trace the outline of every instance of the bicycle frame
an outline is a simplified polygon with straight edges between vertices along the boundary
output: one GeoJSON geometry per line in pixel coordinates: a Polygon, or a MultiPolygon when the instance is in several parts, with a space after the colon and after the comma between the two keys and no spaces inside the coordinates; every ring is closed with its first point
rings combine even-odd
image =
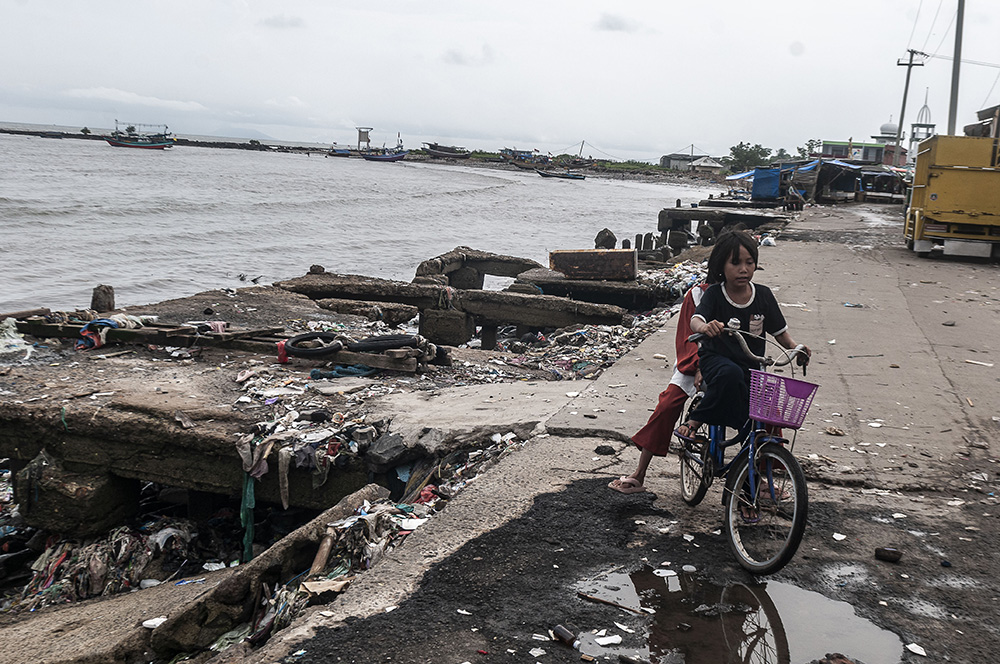
{"type": "MultiPolygon", "coordinates": [[[[732,491],[730,484],[728,472],[743,457],[755,458],[757,449],[765,443],[774,442],[781,444],[788,443],[787,439],[768,433],[763,423],[751,419],[730,439],[725,439],[726,426],[718,425],[709,425],[708,456],[711,462],[709,478],[720,477],[727,477],[727,483],[722,495],[722,500],[724,505],[727,493],[732,491]],[[725,460],[725,452],[727,448],[739,444],[740,448],[734,457],[726,464],[725,460]]],[[[750,491],[752,496],[757,496],[758,482],[756,464],[749,464],[750,491]]],[[[683,453],[700,465],[704,467],[702,459],[697,457],[688,450],[683,453]]],[[[773,479],[769,477],[767,481],[772,482],[771,490],[773,493],[773,479]]]]}

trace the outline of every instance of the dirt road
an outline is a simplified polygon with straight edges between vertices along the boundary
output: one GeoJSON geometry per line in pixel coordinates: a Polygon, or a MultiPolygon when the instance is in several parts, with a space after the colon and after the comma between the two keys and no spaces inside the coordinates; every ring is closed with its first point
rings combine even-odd
{"type": "MultiPolygon", "coordinates": [[[[738,625],[764,615],[764,639],[725,649],[733,609],[711,589],[741,583],[763,595],[769,591],[735,564],[722,536],[718,486],[698,508],[687,508],[679,498],[675,459],[654,460],[645,493],[626,496],[608,492],[606,482],[633,467],[636,450],[606,435],[537,437],[467,488],[448,507],[329,607],[320,607],[259,651],[230,650],[220,661],[579,662],[580,653],[558,643],[533,639],[562,622],[582,632],[603,628],[622,637],[621,645],[591,649],[602,661],[615,661],[622,652],[663,662],[729,661],[734,653],[757,662],[809,662],[835,650],[868,664],[902,661],[990,662],[1000,643],[995,619],[1000,573],[992,545],[998,534],[996,443],[998,404],[996,264],[919,258],[903,249],[899,214],[872,205],[808,209],[783,232],[776,247],[762,247],[759,281],[775,290],[797,339],[811,345],[815,354],[808,378],[823,385],[794,449],[806,466],[810,496],[810,521],[798,555],[782,572],[766,581],[773,591],[792,586],[816,592],[779,616],[771,600],[761,599],[736,611],[738,625]],[[664,594],[642,584],[653,568],[677,570],[684,564],[697,570],[680,574],[684,598],[674,614],[665,609],[664,594]],[[850,603],[858,615],[889,631],[889,652],[872,650],[872,634],[830,610],[831,600],[850,603]],[[634,612],[580,598],[580,589],[633,606],[634,612]],[[889,546],[904,552],[898,564],[875,560],[874,548],[889,546]],[[706,613],[721,613],[722,633],[701,623],[706,613]],[[619,452],[610,458],[595,453],[596,447],[611,442],[619,452]],[[845,432],[841,437],[824,432],[829,426],[845,432]]],[[[645,341],[550,421],[550,430],[584,428],[627,435],[642,423],[669,373],[649,363],[654,352],[669,352],[669,328],[645,341]]]]}

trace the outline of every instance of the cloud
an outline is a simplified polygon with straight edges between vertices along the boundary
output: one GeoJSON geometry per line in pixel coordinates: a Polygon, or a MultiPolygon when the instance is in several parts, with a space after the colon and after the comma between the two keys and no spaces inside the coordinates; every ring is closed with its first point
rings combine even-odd
{"type": "Polygon", "coordinates": [[[294,16],[276,15],[261,20],[258,24],[266,27],[276,29],[295,29],[305,27],[305,21],[300,17],[294,16]]]}
{"type": "Polygon", "coordinates": [[[602,14],[596,25],[596,29],[602,31],[622,32],[633,33],[638,31],[640,26],[634,21],[623,16],[608,14],[602,14]]]}
{"type": "Polygon", "coordinates": [[[266,105],[284,109],[299,108],[303,108],[307,106],[301,99],[295,96],[288,96],[281,98],[273,98],[269,99],[264,102],[266,105]]]}
{"type": "Polygon", "coordinates": [[[98,88],[72,89],[66,91],[66,96],[82,99],[92,99],[182,111],[206,111],[206,107],[199,103],[190,101],[169,100],[146,96],[113,88],[97,87],[98,88]]]}
{"type": "Polygon", "coordinates": [[[461,66],[484,66],[490,64],[493,60],[493,49],[487,44],[483,44],[481,55],[470,55],[455,49],[450,49],[443,54],[442,59],[446,64],[461,66]]]}

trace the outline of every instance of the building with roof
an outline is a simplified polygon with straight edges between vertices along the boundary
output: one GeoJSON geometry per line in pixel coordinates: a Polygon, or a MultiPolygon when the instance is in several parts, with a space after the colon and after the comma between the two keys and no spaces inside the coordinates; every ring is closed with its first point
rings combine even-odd
{"type": "Polygon", "coordinates": [[[894,123],[890,121],[881,125],[879,134],[871,136],[874,142],[866,142],[854,141],[852,137],[847,141],[822,141],[820,156],[825,159],[832,158],[868,162],[893,166],[901,166],[905,164],[907,149],[896,145],[896,137],[898,130],[898,125],[894,123]]]}
{"type": "Polygon", "coordinates": [[[689,169],[694,172],[718,174],[726,167],[724,165],[715,159],[709,156],[705,156],[696,159],[690,163],[689,169]]]}
{"type": "Polygon", "coordinates": [[[688,171],[695,160],[700,158],[702,155],[694,156],[696,155],[685,153],[675,153],[667,155],[661,156],[659,163],[660,167],[676,170],[688,171]]]}

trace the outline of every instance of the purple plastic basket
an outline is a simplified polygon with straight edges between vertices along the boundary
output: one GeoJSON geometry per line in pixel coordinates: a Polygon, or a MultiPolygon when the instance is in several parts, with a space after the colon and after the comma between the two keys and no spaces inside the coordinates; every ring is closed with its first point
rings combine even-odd
{"type": "Polygon", "coordinates": [[[816,392],[818,385],[804,381],[775,374],[755,370],[751,370],[749,416],[754,420],[787,428],[798,429],[802,424],[816,392]]]}

